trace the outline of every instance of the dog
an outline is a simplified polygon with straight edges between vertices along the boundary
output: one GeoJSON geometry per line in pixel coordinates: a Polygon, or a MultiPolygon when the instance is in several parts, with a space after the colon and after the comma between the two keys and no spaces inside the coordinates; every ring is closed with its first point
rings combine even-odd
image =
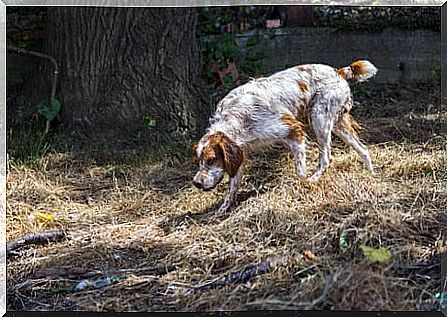
{"type": "Polygon", "coordinates": [[[210,126],[197,144],[193,145],[194,163],[200,168],[193,180],[194,186],[204,191],[213,190],[222,180],[226,172],[230,178],[229,190],[218,212],[225,213],[231,208],[235,201],[237,191],[242,179],[245,159],[248,152],[260,147],[270,145],[275,142],[282,141],[288,144],[293,154],[297,176],[306,180],[306,136],[305,129],[307,125],[311,125],[314,131],[319,149],[319,163],[317,169],[310,177],[309,181],[317,181],[329,167],[331,156],[330,152],[332,131],[356,151],[370,172],[375,174],[368,150],[360,141],[357,133],[359,126],[350,114],[354,102],[348,81],[352,79],[362,82],[375,76],[378,70],[369,60],[358,60],[345,67],[337,68],[321,64],[305,64],[292,67],[269,76],[251,80],[229,92],[218,104],[214,115],[210,120],[210,126]]]}

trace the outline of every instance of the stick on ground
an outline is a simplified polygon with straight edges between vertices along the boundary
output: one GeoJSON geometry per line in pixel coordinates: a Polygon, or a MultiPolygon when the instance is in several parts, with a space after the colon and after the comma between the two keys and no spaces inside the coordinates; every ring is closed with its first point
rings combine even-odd
{"type": "Polygon", "coordinates": [[[262,262],[256,265],[252,265],[244,268],[240,270],[223,276],[219,278],[204,284],[190,288],[195,291],[200,291],[214,289],[228,284],[239,283],[243,283],[255,276],[267,273],[279,265],[281,265],[287,262],[288,257],[283,257],[274,257],[271,259],[262,262]]]}
{"type": "Polygon", "coordinates": [[[52,241],[54,242],[63,240],[63,239],[67,238],[67,233],[62,230],[49,230],[47,231],[31,233],[25,235],[11,240],[7,242],[6,246],[6,250],[7,254],[26,245],[35,244],[43,244],[52,241]]]}

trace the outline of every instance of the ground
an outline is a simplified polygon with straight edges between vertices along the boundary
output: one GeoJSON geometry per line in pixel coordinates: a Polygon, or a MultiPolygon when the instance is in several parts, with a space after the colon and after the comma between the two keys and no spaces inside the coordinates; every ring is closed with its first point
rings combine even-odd
{"type": "MultiPolygon", "coordinates": [[[[405,86],[368,84],[354,88],[357,104],[352,114],[364,127],[361,136],[369,148],[378,175],[370,175],[355,152],[336,139],[333,148],[333,161],[327,174],[317,183],[300,182],[295,175],[291,153],[280,146],[262,152],[250,158],[248,171],[239,194],[238,206],[228,215],[220,216],[215,213],[227,190],[227,180],[214,191],[203,193],[190,184],[195,171],[190,156],[169,155],[163,160],[141,158],[123,162],[110,153],[85,153],[81,151],[53,151],[31,163],[10,162],[7,183],[7,239],[31,232],[57,228],[67,230],[70,239],[41,246],[26,247],[8,257],[8,310],[43,310],[162,311],[277,309],[408,310],[437,308],[436,294],[441,290],[440,253],[445,244],[447,193],[447,109],[440,106],[438,85],[419,83],[405,86]],[[190,292],[188,288],[268,260],[273,257],[285,259],[268,272],[251,277],[248,281],[226,285],[216,289],[190,292]],[[361,252],[360,245],[388,248],[393,254],[387,263],[370,263],[361,252]],[[111,278],[111,285],[99,288],[74,289],[81,281],[102,278],[104,273],[111,278]],[[53,216],[53,220],[43,220],[36,212],[53,216]]],[[[317,165],[317,148],[310,137],[308,155],[309,171],[317,165]]]]}

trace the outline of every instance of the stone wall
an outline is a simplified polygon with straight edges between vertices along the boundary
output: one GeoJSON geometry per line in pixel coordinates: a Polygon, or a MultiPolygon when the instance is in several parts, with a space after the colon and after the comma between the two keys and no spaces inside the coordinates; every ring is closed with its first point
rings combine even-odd
{"type": "Polygon", "coordinates": [[[264,76],[293,65],[307,63],[324,63],[338,67],[345,66],[358,59],[370,59],[380,70],[379,75],[375,80],[388,83],[405,82],[420,80],[426,80],[432,78],[435,70],[440,68],[441,58],[441,33],[425,30],[408,31],[397,29],[386,29],[381,32],[372,33],[351,31],[342,31],[330,28],[297,28],[293,29],[278,29],[267,31],[255,31],[237,35],[237,41],[243,48],[249,38],[258,37],[259,41],[254,48],[261,50],[268,56],[264,63],[264,76]]]}

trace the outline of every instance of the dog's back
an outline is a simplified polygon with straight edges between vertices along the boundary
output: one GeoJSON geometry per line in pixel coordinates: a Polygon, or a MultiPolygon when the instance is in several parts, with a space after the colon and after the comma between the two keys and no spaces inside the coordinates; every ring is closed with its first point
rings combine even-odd
{"type": "Polygon", "coordinates": [[[303,123],[312,110],[313,102],[316,95],[331,98],[335,97],[340,100],[350,101],[350,89],[346,80],[332,67],[320,64],[307,64],[293,67],[276,73],[271,76],[254,79],[249,82],[234,89],[218,104],[215,115],[211,120],[210,132],[223,130],[236,137],[238,143],[248,146],[253,146],[271,143],[288,135],[289,127],[284,124],[284,117],[291,117],[296,118],[303,123]]]}

